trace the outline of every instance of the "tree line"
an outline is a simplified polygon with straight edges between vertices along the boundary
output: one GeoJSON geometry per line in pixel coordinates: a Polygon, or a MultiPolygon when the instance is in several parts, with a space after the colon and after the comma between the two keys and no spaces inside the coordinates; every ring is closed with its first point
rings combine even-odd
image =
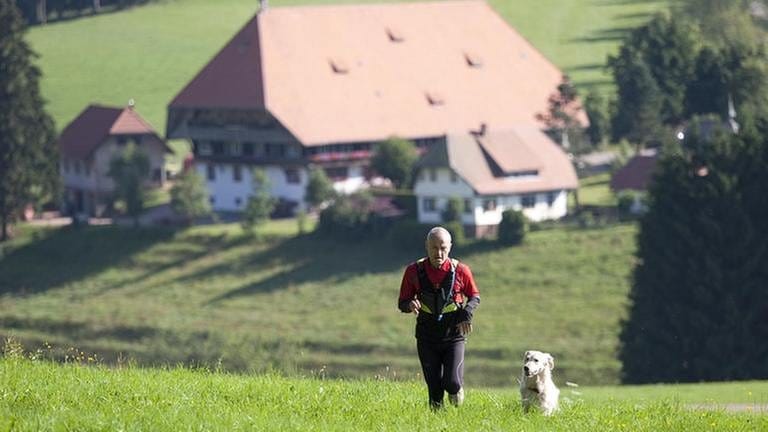
{"type": "Polygon", "coordinates": [[[619,353],[625,382],[634,383],[768,379],[768,289],[768,206],[764,197],[768,195],[768,63],[764,36],[749,8],[753,2],[737,0],[678,1],[672,13],[660,14],[630,33],[618,51],[608,62],[615,79],[617,90],[611,126],[614,140],[624,138],[639,144],[659,146],[661,155],[648,192],[648,210],[641,218],[627,317],[621,328],[619,353]]]}
{"type": "Polygon", "coordinates": [[[79,16],[88,13],[92,14],[101,12],[104,10],[111,10],[124,8],[148,3],[155,0],[16,0],[16,4],[20,11],[25,21],[29,24],[44,24],[52,19],[56,20],[72,16],[79,16]]]}

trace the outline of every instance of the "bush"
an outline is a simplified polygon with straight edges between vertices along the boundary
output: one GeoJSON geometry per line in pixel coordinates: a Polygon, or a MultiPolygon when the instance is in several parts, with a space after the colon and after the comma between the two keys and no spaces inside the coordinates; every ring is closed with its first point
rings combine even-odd
{"type": "Polygon", "coordinates": [[[362,193],[346,196],[339,196],[334,202],[320,213],[317,230],[321,233],[326,234],[342,239],[356,240],[364,237],[366,233],[370,232],[371,210],[373,199],[369,194],[362,193]]]}
{"type": "Polygon", "coordinates": [[[502,219],[498,228],[498,242],[503,245],[516,245],[521,244],[528,229],[528,221],[522,211],[516,210],[505,210],[502,214],[502,219]]]}
{"type": "Polygon", "coordinates": [[[617,194],[617,206],[618,216],[620,220],[627,220],[631,219],[635,216],[632,211],[632,207],[638,198],[638,193],[631,191],[622,191],[617,194]]]}
{"type": "Polygon", "coordinates": [[[442,219],[444,223],[455,222],[460,222],[463,208],[463,203],[460,198],[455,197],[448,200],[446,207],[442,213],[442,219]]]}
{"type": "Polygon", "coordinates": [[[462,245],[465,243],[466,239],[464,232],[464,228],[461,222],[457,221],[452,221],[441,225],[451,234],[453,246],[462,245]]]}

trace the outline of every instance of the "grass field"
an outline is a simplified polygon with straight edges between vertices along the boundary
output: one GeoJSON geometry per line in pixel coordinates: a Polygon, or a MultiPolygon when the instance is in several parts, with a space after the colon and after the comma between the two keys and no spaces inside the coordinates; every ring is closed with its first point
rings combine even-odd
{"type": "MultiPolygon", "coordinates": [[[[139,113],[164,135],[167,104],[255,12],[258,4],[257,0],[162,0],[142,7],[35,27],[28,34],[28,38],[37,54],[44,76],[42,83],[43,96],[49,101],[48,107],[60,130],[91,102],[122,106],[131,98],[135,99],[139,113]]],[[[615,50],[620,37],[630,28],[647,19],[650,13],[666,6],[667,1],[641,0],[490,0],[491,5],[549,58],[571,76],[581,88],[609,83],[609,77],[602,68],[607,54],[615,50]]],[[[381,0],[270,0],[270,6],[329,3],[359,3],[381,0]]]]}
{"type": "MultiPolygon", "coordinates": [[[[28,431],[55,430],[150,430],[154,431],[201,430],[388,430],[555,431],[764,431],[768,426],[768,416],[748,412],[738,413],[692,409],[687,403],[712,401],[709,395],[719,395],[720,388],[697,384],[695,397],[679,399],[675,385],[645,393],[643,388],[634,388],[632,392],[616,392],[620,397],[604,397],[604,389],[583,388],[579,396],[564,390],[561,412],[550,418],[535,414],[524,415],[519,406],[519,397],[514,389],[488,391],[469,388],[466,402],[459,410],[452,407],[432,413],[425,404],[425,391],[422,384],[369,380],[355,381],[314,378],[287,378],[276,375],[242,376],[179,368],[146,370],[129,367],[114,369],[65,365],[14,358],[0,358],[0,430],[28,431]]],[[[739,390],[753,395],[743,399],[752,405],[768,400],[768,383],[739,383],[739,390]]]]}
{"type": "MultiPolygon", "coordinates": [[[[311,235],[295,236],[296,222],[283,221],[267,228],[259,239],[244,235],[237,225],[204,226],[179,231],[99,227],[29,230],[3,248],[0,271],[0,335],[13,335],[34,348],[48,342],[62,351],[71,347],[98,354],[114,363],[119,355],[134,358],[143,364],[200,363],[210,365],[220,362],[227,370],[248,371],[280,370],[303,373],[322,370],[329,376],[364,377],[383,375],[393,379],[413,379],[419,372],[413,335],[413,317],[397,312],[396,299],[404,265],[423,254],[420,238],[407,251],[388,242],[340,242],[311,235]]],[[[485,241],[456,246],[453,255],[471,265],[484,298],[475,321],[476,330],[468,342],[467,379],[477,385],[502,386],[514,381],[518,359],[526,349],[540,348],[552,352],[558,360],[559,379],[592,384],[618,382],[617,337],[628,290],[628,278],[633,260],[635,227],[628,224],[591,229],[559,228],[529,233],[526,245],[503,249],[485,241]],[[556,318],[543,318],[544,309],[556,318]]]]}

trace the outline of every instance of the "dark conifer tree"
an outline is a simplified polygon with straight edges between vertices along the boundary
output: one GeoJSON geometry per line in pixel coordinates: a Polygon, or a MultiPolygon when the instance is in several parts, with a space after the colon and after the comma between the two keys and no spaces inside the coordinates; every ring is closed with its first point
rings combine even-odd
{"type": "Polygon", "coordinates": [[[768,211],[759,193],[766,194],[767,146],[764,138],[742,138],[731,133],[717,116],[693,121],[683,144],[665,150],[650,189],[649,211],[642,217],[638,238],[637,265],[634,271],[629,316],[623,324],[620,354],[625,382],[632,383],[752,379],[768,379],[768,319],[768,227],[768,211]]]}
{"type": "Polygon", "coordinates": [[[31,62],[36,57],[24,39],[24,22],[13,0],[0,0],[0,242],[8,237],[8,228],[23,207],[41,199],[51,199],[58,184],[58,151],[55,140],[53,120],[44,110],[44,102],[39,91],[40,70],[31,62]]]}

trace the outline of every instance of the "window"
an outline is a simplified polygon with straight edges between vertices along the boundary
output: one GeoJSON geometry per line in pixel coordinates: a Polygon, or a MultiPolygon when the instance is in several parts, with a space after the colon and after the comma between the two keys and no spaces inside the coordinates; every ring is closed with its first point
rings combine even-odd
{"type": "Polygon", "coordinates": [[[473,206],[472,199],[464,199],[464,213],[469,214],[473,213],[473,206]]]}
{"type": "Polygon", "coordinates": [[[240,207],[242,204],[242,198],[240,197],[236,197],[234,201],[235,202],[235,206],[240,207]]]}
{"type": "Polygon", "coordinates": [[[423,211],[426,212],[435,212],[436,210],[436,203],[435,198],[423,198],[422,205],[423,211]]]}
{"type": "Polygon", "coordinates": [[[221,141],[213,141],[212,143],[211,141],[212,150],[213,154],[219,156],[224,155],[225,147],[225,143],[221,141]]]}
{"type": "Polygon", "coordinates": [[[497,207],[497,204],[496,199],[491,198],[489,199],[485,199],[483,203],[483,205],[484,211],[488,212],[491,211],[495,211],[497,207]]]}
{"type": "Polygon", "coordinates": [[[525,208],[531,208],[535,207],[536,203],[536,195],[532,194],[527,194],[522,196],[521,203],[524,209],[525,208]]]}
{"type": "Polygon", "coordinates": [[[162,170],[159,168],[154,168],[152,172],[152,180],[157,183],[161,182],[162,180],[162,170]]]}
{"type": "Polygon", "coordinates": [[[348,175],[348,167],[330,167],[325,169],[326,175],[333,180],[343,180],[347,179],[348,175]]]}
{"type": "Polygon", "coordinates": [[[211,146],[209,142],[205,141],[204,142],[200,142],[198,150],[200,155],[203,156],[208,156],[212,155],[213,151],[211,146]]]}
{"type": "Polygon", "coordinates": [[[429,170],[429,177],[431,182],[436,182],[437,180],[437,170],[433,168],[429,170]]]}
{"type": "Polygon", "coordinates": [[[548,192],[547,195],[547,202],[550,207],[553,205],[557,198],[557,196],[560,194],[557,192],[548,192]]]}
{"type": "Polygon", "coordinates": [[[216,201],[216,197],[213,195],[212,194],[209,198],[209,201],[211,205],[215,205],[216,201]]]}
{"type": "Polygon", "coordinates": [[[76,175],[80,175],[82,170],[81,163],[78,159],[74,163],[74,171],[76,175]]]}
{"type": "Polygon", "coordinates": [[[243,143],[242,148],[242,154],[246,156],[253,156],[254,154],[254,144],[252,143],[243,143]]]}
{"type": "Polygon", "coordinates": [[[241,166],[236,164],[237,165],[233,165],[233,181],[238,183],[242,181],[242,168],[241,166]]]}
{"type": "Polygon", "coordinates": [[[300,177],[298,169],[294,168],[286,168],[285,171],[286,182],[290,184],[296,184],[300,183],[300,177]]]}
{"type": "Polygon", "coordinates": [[[216,178],[215,165],[213,164],[208,164],[207,167],[207,179],[210,181],[214,181],[216,178]]]}
{"type": "Polygon", "coordinates": [[[237,142],[233,142],[229,144],[230,155],[233,156],[240,156],[242,153],[242,147],[241,143],[237,142]]]}

